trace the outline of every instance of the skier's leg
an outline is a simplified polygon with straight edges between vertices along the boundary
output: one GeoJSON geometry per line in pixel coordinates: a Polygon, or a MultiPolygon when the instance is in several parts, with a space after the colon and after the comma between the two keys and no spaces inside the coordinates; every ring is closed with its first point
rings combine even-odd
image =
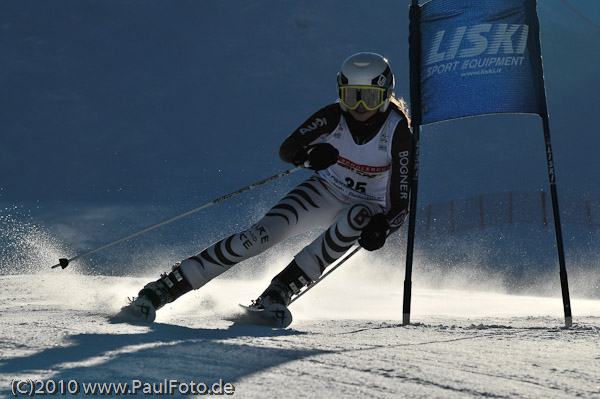
{"type": "Polygon", "coordinates": [[[304,233],[312,228],[329,226],[335,219],[340,210],[346,207],[329,190],[319,177],[313,176],[298,186],[268,211],[260,221],[246,230],[228,237],[216,243],[194,256],[181,262],[181,270],[186,280],[190,282],[193,289],[197,289],[238,263],[261,253],[289,237],[304,233]]]}
{"type": "Polygon", "coordinates": [[[341,213],[339,218],[322,234],[315,240],[296,255],[295,260],[299,266],[310,279],[314,281],[323,273],[326,268],[340,258],[357,242],[364,227],[366,226],[373,215],[382,211],[381,206],[367,202],[355,203],[346,208],[345,212],[341,213]]]}
{"type": "Polygon", "coordinates": [[[196,255],[184,260],[175,266],[170,274],[163,274],[159,279],[148,284],[139,292],[138,297],[128,308],[135,311],[138,317],[145,321],[153,322],[155,311],[193,289],[197,289],[238,263],[259,254],[285,239],[304,232],[312,228],[328,226],[344,206],[318,177],[313,176],[294,189],[268,212],[259,222],[244,231],[232,235],[217,242],[196,255]]]}
{"type": "MultiPolygon", "coordinates": [[[[264,220],[243,231],[232,235],[217,242],[196,255],[182,261],[174,266],[170,274],[164,273],[158,280],[147,283],[138,294],[138,298],[145,297],[151,301],[155,311],[172,302],[184,294],[200,287],[241,261],[261,253],[275,244],[279,237],[274,237],[270,232],[268,220],[264,220]]],[[[144,307],[143,312],[148,311],[144,307]]]]}
{"type": "Polygon", "coordinates": [[[372,215],[382,211],[380,206],[366,202],[364,203],[356,203],[348,207],[326,231],[296,255],[294,260],[279,274],[272,280],[270,285],[255,302],[258,307],[265,307],[274,302],[288,305],[293,295],[298,293],[302,288],[318,278],[322,274],[326,267],[333,263],[347,252],[358,239],[362,230],[367,225],[372,215]]]}

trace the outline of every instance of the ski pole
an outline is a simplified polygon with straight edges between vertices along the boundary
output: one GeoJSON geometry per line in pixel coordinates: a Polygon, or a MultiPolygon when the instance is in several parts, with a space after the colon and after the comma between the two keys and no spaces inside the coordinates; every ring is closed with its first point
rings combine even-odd
{"type": "Polygon", "coordinates": [[[332,268],[326,273],[322,275],[316,280],[312,284],[308,285],[306,289],[300,293],[290,301],[289,305],[290,305],[325,278],[329,275],[336,269],[344,263],[362,248],[359,244],[352,252],[347,255],[342,259],[332,268]]]}
{"type": "Polygon", "coordinates": [[[189,215],[228,199],[267,183],[297,171],[306,167],[305,165],[300,165],[272,176],[228,194],[214,200],[201,206],[151,226],[114,241],[80,255],[74,257],[70,259],[64,258],[60,258],[58,264],[52,266],[52,268],[62,267],[64,269],[73,261],[87,256],[99,251],[115,245],[145,233],[189,215]]]}

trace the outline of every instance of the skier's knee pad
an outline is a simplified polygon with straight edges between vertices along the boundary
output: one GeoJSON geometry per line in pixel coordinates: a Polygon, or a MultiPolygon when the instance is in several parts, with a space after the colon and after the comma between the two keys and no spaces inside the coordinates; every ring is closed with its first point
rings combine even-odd
{"type": "Polygon", "coordinates": [[[348,226],[351,230],[357,232],[361,231],[368,223],[373,214],[372,210],[368,206],[359,203],[354,205],[348,210],[345,222],[344,224],[348,226]]]}
{"type": "Polygon", "coordinates": [[[367,225],[373,214],[373,212],[371,208],[364,204],[359,203],[351,206],[342,217],[338,218],[337,222],[330,228],[330,240],[343,247],[350,247],[358,238],[363,229],[367,225]]]}

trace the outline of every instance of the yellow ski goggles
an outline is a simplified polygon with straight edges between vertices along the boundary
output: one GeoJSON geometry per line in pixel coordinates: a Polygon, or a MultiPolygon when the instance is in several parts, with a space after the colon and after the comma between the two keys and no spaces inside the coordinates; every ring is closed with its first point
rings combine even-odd
{"type": "Polygon", "coordinates": [[[376,109],[385,103],[385,88],[380,88],[369,86],[342,86],[340,89],[340,101],[349,109],[354,110],[362,103],[365,108],[371,111],[376,109]]]}

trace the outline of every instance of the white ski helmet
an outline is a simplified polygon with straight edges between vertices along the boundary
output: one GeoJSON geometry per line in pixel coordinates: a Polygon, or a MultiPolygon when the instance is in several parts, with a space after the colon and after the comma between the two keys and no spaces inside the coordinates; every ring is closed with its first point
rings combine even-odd
{"type": "Polygon", "coordinates": [[[340,102],[339,103],[342,110],[355,109],[362,103],[368,110],[373,110],[378,108],[380,112],[385,112],[389,105],[390,99],[393,94],[395,83],[393,74],[387,59],[378,54],[370,52],[361,52],[351,56],[344,61],[337,76],[337,85],[340,102]],[[372,88],[376,90],[368,90],[372,88]]]}

